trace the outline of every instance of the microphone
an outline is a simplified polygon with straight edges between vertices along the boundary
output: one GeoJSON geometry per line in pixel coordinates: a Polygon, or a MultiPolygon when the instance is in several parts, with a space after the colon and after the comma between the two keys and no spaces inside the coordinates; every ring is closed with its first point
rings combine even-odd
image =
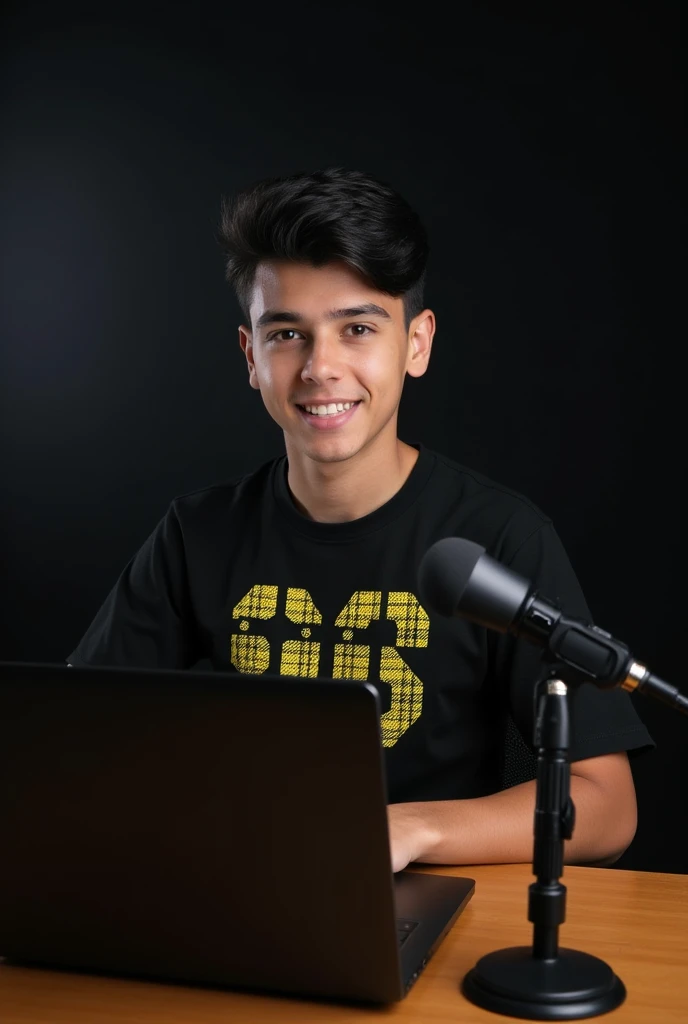
{"type": "Polygon", "coordinates": [[[651,694],[688,715],[688,698],[649,671],[647,667],[634,659],[628,647],[600,628],[579,618],[568,616],[553,602],[539,594],[533,583],[487,554],[484,547],[465,538],[445,538],[432,545],[421,559],[418,574],[419,595],[424,606],[445,617],[460,617],[486,628],[520,637],[545,649],[547,659],[569,669],[567,682],[578,683],[588,681],[603,689],[621,688],[629,692],[638,691],[651,694]]]}

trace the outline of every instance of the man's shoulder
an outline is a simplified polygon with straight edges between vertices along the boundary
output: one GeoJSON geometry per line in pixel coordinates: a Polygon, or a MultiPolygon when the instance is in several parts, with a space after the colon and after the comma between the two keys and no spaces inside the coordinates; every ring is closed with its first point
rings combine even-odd
{"type": "Polygon", "coordinates": [[[456,461],[441,453],[434,451],[435,469],[432,480],[433,497],[443,498],[445,504],[453,503],[462,516],[487,516],[492,520],[508,520],[516,517],[525,524],[532,524],[533,528],[551,524],[551,518],[531,499],[514,488],[499,482],[483,473],[456,461]]]}
{"type": "Polygon", "coordinates": [[[255,512],[258,504],[265,498],[271,485],[272,475],[280,457],[274,457],[251,470],[228,479],[215,482],[202,487],[175,496],[169,505],[179,520],[193,519],[199,516],[205,517],[214,513],[226,514],[246,508],[255,512]]]}

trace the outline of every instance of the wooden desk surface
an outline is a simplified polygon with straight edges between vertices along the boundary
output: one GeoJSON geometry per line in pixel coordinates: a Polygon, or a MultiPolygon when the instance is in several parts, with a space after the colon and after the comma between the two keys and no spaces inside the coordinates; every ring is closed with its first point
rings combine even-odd
{"type": "MultiPolygon", "coordinates": [[[[4,1024],[217,1024],[308,1022],[378,1022],[391,1018],[423,1024],[473,1024],[517,1020],[478,1009],[459,993],[460,980],[482,954],[510,945],[531,945],[532,931],[527,919],[527,887],[533,879],[529,865],[493,865],[437,869],[440,873],[466,875],[476,879],[476,894],[403,1002],[376,1009],[327,1004],[248,994],[0,965],[0,1021],[4,1024]]],[[[688,1020],[688,876],[566,866],[563,880],[567,887],[567,920],[560,930],[560,945],[595,954],[609,963],[627,987],[626,1003],[603,1018],[613,1024],[685,1024],[688,1020]]]]}

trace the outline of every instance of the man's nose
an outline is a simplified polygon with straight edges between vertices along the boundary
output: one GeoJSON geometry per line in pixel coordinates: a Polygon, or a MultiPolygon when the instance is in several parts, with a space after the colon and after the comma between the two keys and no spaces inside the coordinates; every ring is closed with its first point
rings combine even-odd
{"type": "Polygon", "coordinates": [[[313,337],[307,352],[307,357],[301,375],[303,379],[311,379],[316,381],[337,378],[341,375],[341,350],[337,339],[323,335],[313,337]]]}

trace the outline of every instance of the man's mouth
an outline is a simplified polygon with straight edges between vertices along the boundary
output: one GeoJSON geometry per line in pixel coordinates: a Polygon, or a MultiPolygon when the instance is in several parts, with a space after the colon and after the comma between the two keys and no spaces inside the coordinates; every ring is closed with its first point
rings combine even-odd
{"type": "Polygon", "coordinates": [[[344,425],[354,416],[361,401],[338,403],[330,403],[326,405],[297,405],[302,419],[310,427],[317,430],[332,430],[344,425]]]}
{"type": "Polygon", "coordinates": [[[361,403],[358,401],[351,401],[336,403],[299,405],[299,408],[303,410],[310,415],[322,417],[327,417],[340,415],[344,412],[348,411],[353,407],[361,403]]]}

